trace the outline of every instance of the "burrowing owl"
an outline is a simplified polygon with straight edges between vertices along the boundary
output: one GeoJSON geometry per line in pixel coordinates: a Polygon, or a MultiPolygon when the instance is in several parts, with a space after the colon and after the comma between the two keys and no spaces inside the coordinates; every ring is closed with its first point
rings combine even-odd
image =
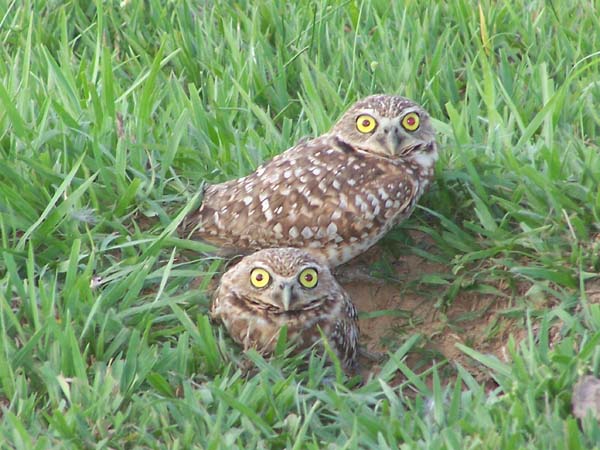
{"type": "Polygon", "coordinates": [[[297,350],[306,349],[320,341],[321,332],[325,335],[346,370],[354,370],[357,356],[359,333],[356,310],[348,295],[333,277],[328,267],[304,251],[294,248],[276,248],[262,250],[246,257],[224,274],[217,289],[210,312],[211,317],[222,322],[233,339],[246,349],[255,348],[262,354],[267,355],[273,353],[281,329],[286,324],[288,341],[295,344],[297,350]]]}
{"type": "Polygon", "coordinates": [[[263,248],[287,246],[301,248],[325,259],[330,266],[337,266],[360,254],[375,243],[393,226],[409,216],[432,178],[437,154],[434,132],[427,111],[410,100],[399,96],[373,95],[357,102],[347,111],[328,133],[294,146],[263,165],[246,177],[206,187],[201,207],[187,218],[183,229],[195,228],[188,233],[193,237],[223,248],[242,253],[263,248]]]}

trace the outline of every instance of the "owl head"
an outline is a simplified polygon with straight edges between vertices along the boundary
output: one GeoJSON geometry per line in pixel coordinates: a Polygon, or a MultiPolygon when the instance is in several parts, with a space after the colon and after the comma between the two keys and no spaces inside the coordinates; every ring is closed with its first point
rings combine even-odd
{"type": "Polygon", "coordinates": [[[254,307],[274,314],[308,310],[319,307],[327,298],[328,293],[336,290],[337,284],[329,269],[311,256],[301,250],[294,248],[276,248],[261,250],[244,258],[235,266],[223,275],[220,286],[235,290],[238,297],[252,303],[254,307]]]}
{"type": "Polygon", "coordinates": [[[332,129],[332,133],[359,150],[389,158],[413,159],[423,165],[433,165],[437,157],[437,148],[435,142],[435,133],[432,127],[428,113],[420,106],[412,101],[403,97],[387,95],[372,95],[353,104],[332,129]]]}

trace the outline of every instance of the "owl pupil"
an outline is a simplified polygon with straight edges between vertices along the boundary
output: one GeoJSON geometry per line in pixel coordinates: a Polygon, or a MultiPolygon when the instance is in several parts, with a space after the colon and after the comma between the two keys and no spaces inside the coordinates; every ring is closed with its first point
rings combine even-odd
{"type": "Polygon", "coordinates": [[[313,280],[313,276],[311,274],[307,274],[306,276],[305,274],[305,279],[307,282],[311,282],[313,280]]]}
{"type": "Polygon", "coordinates": [[[409,126],[413,126],[415,123],[415,119],[413,117],[409,117],[407,120],[407,122],[409,126]]]}
{"type": "Polygon", "coordinates": [[[263,278],[264,278],[262,274],[257,274],[255,278],[257,282],[258,281],[259,282],[263,280],[263,278]]]}
{"type": "Polygon", "coordinates": [[[362,126],[366,128],[367,127],[369,127],[371,123],[370,120],[367,119],[363,120],[362,125],[362,126]]]}

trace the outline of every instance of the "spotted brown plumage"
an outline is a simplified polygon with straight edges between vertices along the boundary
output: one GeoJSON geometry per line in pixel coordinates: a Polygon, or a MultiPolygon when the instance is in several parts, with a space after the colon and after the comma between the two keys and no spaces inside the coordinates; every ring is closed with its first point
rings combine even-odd
{"type": "Polygon", "coordinates": [[[326,336],[346,371],[352,371],[356,368],[359,334],[357,312],[348,295],[337,282],[328,268],[308,253],[296,248],[275,248],[262,250],[246,257],[224,274],[216,291],[210,312],[212,318],[223,323],[231,337],[246,350],[252,348],[267,356],[274,351],[282,327],[287,326],[288,341],[295,345],[296,351],[303,350],[321,342],[321,333],[326,336]]]}
{"type": "Polygon", "coordinates": [[[392,227],[408,217],[431,181],[437,154],[434,133],[427,112],[414,102],[399,96],[375,95],[359,101],[349,109],[328,133],[295,146],[267,162],[246,177],[206,187],[200,208],[188,217],[184,228],[192,238],[202,240],[222,248],[244,253],[263,248],[288,246],[301,248],[325,259],[330,266],[342,264],[372,246],[392,227]]]}

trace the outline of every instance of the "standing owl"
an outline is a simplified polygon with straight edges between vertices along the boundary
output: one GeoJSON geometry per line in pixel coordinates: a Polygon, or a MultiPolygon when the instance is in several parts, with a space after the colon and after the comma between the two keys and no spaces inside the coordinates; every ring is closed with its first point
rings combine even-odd
{"type": "Polygon", "coordinates": [[[311,347],[321,339],[321,332],[326,337],[346,371],[354,370],[358,351],[359,331],[356,310],[348,295],[334,278],[329,269],[308,253],[296,248],[276,248],[262,250],[244,258],[222,276],[210,310],[211,318],[222,322],[234,341],[243,346],[244,350],[254,348],[262,354],[269,355],[274,351],[282,327],[287,326],[288,342],[295,344],[297,351],[311,347]]]}
{"type": "Polygon", "coordinates": [[[408,217],[433,177],[435,162],[438,156],[434,132],[428,114],[421,106],[403,97],[386,95],[373,95],[357,102],[347,111],[328,133],[294,146],[261,166],[256,171],[245,177],[206,187],[201,206],[186,219],[184,229],[190,237],[204,241],[231,252],[244,253],[262,248],[279,247],[298,247],[324,259],[332,267],[343,264],[372,246],[392,227],[408,217]]]}

